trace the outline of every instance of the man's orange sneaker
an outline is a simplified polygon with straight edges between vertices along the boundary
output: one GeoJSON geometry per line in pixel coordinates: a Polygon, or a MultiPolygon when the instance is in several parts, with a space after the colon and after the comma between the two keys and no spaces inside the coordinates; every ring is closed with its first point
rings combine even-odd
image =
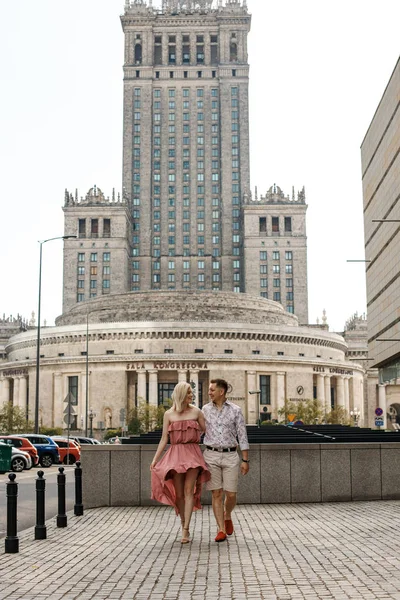
{"type": "Polygon", "coordinates": [[[225,520],[225,526],[226,534],[230,536],[231,535],[233,534],[234,530],[234,528],[232,520],[225,520]]]}
{"type": "Polygon", "coordinates": [[[226,540],[227,538],[226,533],[222,532],[224,531],[219,531],[216,537],[215,538],[215,542],[221,542],[226,540]]]}

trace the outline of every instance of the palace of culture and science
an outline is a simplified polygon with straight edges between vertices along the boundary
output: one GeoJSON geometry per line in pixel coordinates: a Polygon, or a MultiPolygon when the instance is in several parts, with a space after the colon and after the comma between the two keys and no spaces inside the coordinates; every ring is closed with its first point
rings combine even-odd
{"type": "MultiPolygon", "coordinates": [[[[122,425],[120,418],[141,401],[155,406],[165,404],[178,380],[191,382],[197,405],[205,403],[210,379],[224,376],[234,388],[230,399],[240,405],[248,423],[279,418],[285,401],[318,398],[328,413],[334,406],[359,410],[360,422],[367,422],[363,365],[346,359],[347,345],[343,338],[324,327],[308,326],[306,212],[305,190],[286,192],[272,181],[264,193],[250,191],[249,98],[249,68],[247,44],[251,21],[245,0],[163,0],[161,7],[150,0],[127,0],[121,21],[124,34],[123,185],[121,194],[95,186],[81,196],[77,191],[64,193],[64,235],[76,237],[64,240],[63,314],[57,318],[55,327],[42,327],[40,342],[40,424],[62,427],[66,398],[73,398],[73,429],[88,429],[89,409],[95,431],[122,425]]],[[[5,341],[0,368],[0,398],[24,409],[31,419],[35,402],[37,330],[29,328],[5,341]]]]}

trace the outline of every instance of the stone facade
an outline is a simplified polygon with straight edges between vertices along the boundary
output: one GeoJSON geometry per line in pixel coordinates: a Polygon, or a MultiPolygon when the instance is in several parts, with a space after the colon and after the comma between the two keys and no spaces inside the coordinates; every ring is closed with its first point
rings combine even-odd
{"type": "Polygon", "coordinates": [[[307,250],[305,190],[298,192],[296,197],[293,189],[291,198],[284,193],[275,183],[264,195],[246,198],[243,207],[244,229],[244,259],[246,292],[262,296],[281,303],[288,312],[296,314],[301,324],[308,324],[307,250]]]}
{"type": "Polygon", "coordinates": [[[102,191],[94,185],[84,197],[79,198],[77,190],[74,196],[66,190],[64,208],[64,235],[76,235],[76,239],[64,240],[63,265],[63,312],[76,304],[98,296],[126,292],[129,283],[131,244],[131,220],[128,202],[113,191],[111,199],[105,197],[102,191]]]}
{"type": "Polygon", "coordinates": [[[251,18],[243,1],[227,1],[221,2],[163,2],[161,10],[152,7],[151,3],[127,1],[121,21],[125,37],[124,92],[123,186],[133,203],[136,214],[133,220],[132,254],[139,268],[132,270],[132,281],[128,290],[139,291],[150,289],[207,289],[243,292],[245,288],[243,269],[243,230],[240,209],[243,197],[250,187],[248,91],[249,69],[247,54],[247,39],[251,18]]]}
{"type": "Polygon", "coordinates": [[[399,216],[400,194],[400,115],[399,107],[400,87],[400,59],[399,59],[381,99],[361,146],[364,217],[367,297],[368,332],[368,351],[373,360],[370,365],[379,369],[379,404],[384,410],[385,415],[389,410],[395,420],[400,421],[400,387],[398,383],[400,376],[400,303],[400,274],[398,257],[400,253],[400,223],[399,216]]]}
{"type": "MultiPolygon", "coordinates": [[[[58,319],[56,327],[42,329],[41,341],[40,399],[41,423],[51,426],[63,426],[64,401],[74,385],[76,395],[75,413],[77,425],[85,418],[87,389],[88,406],[95,412],[95,429],[107,426],[119,427],[121,410],[128,410],[143,399],[156,406],[169,396],[176,382],[184,380],[192,383],[199,406],[208,400],[208,387],[210,379],[223,376],[233,385],[232,400],[241,406],[249,424],[265,418],[277,419],[286,398],[297,401],[315,396],[330,410],[332,402],[349,410],[357,408],[364,423],[363,367],[346,361],[347,346],[341,336],[316,328],[300,327],[296,317],[284,311],[278,303],[244,294],[220,293],[148,292],[111,296],[92,300],[89,314],[84,304],[73,307],[58,319]],[[86,383],[86,369],[89,377],[86,383]]],[[[32,414],[34,403],[36,340],[35,332],[29,331],[12,337],[6,347],[8,360],[0,369],[0,394],[4,401],[9,400],[10,381],[24,377],[19,389],[29,391],[14,395],[14,403],[25,407],[32,414]]]]}

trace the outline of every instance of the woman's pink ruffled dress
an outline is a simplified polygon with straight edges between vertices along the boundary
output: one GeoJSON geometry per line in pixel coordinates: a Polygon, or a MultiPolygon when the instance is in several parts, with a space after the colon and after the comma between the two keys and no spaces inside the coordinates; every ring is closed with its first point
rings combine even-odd
{"type": "Polygon", "coordinates": [[[176,503],[176,496],[172,476],[174,471],[178,473],[185,473],[188,469],[200,467],[200,471],[196,483],[194,497],[194,510],[201,509],[201,503],[200,501],[202,484],[210,479],[211,475],[207,467],[199,446],[201,431],[197,420],[181,420],[170,423],[168,430],[169,432],[170,446],[162,458],[154,467],[151,474],[151,479],[152,493],[151,498],[161,503],[173,506],[177,514],[179,513],[176,503]]]}

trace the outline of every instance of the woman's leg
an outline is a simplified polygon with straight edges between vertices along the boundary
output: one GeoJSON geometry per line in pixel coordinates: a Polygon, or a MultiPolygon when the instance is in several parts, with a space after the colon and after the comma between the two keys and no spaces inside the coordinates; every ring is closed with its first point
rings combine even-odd
{"type": "Polygon", "coordinates": [[[185,498],[184,493],[185,473],[179,473],[173,472],[173,482],[175,490],[176,498],[176,502],[180,517],[181,518],[182,526],[184,525],[185,515],[185,498]]]}
{"type": "Polygon", "coordinates": [[[184,526],[187,531],[189,528],[194,505],[194,491],[197,478],[199,474],[200,468],[192,468],[187,471],[185,475],[184,486],[184,526]]]}

